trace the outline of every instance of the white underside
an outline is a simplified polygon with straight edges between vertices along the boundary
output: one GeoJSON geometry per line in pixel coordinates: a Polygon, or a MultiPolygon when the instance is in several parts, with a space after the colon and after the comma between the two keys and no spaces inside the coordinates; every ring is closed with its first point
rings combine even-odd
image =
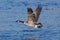
{"type": "MultiPolygon", "coordinates": [[[[35,25],[34,28],[37,28],[38,25],[35,25]]],[[[24,24],[29,26],[25,21],[24,24]]]]}

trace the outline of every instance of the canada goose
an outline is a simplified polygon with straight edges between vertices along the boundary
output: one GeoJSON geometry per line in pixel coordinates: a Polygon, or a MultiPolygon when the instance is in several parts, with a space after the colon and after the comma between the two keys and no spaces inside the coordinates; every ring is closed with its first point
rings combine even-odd
{"type": "Polygon", "coordinates": [[[28,21],[24,21],[18,20],[15,22],[20,22],[25,24],[26,25],[33,27],[38,28],[42,27],[42,24],[41,23],[37,23],[40,13],[42,9],[43,8],[39,5],[35,11],[34,12],[31,8],[27,8],[28,14],[28,21]]]}

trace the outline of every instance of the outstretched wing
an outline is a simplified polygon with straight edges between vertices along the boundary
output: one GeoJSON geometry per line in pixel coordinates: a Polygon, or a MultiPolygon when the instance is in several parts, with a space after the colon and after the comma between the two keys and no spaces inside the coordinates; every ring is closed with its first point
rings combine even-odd
{"type": "Polygon", "coordinates": [[[37,22],[42,9],[42,8],[39,4],[38,6],[34,13],[35,15],[35,22],[37,22]]]}
{"type": "Polygon", "coordinates": [[[35,18],[35,15],[33,15],[33,10],[30,8],[27,9],[28,13],[28,21],[30,21],[34,22],[35,18]]]}
{"type": "Polygon", "coordinates": [[[32,22],[31,21],[34,23],[38,21],[39,16],[42,9],[41,5],[40,7],[39,5],[36,10],[33,12],[34,11],[30,8],[26,9],[28,10],[28,21],[32,22]]]}

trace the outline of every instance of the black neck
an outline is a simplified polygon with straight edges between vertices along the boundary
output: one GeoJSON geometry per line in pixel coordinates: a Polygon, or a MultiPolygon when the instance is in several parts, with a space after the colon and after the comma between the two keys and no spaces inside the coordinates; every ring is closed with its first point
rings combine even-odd
{"type": "Polygon", "coordinates": [[[18,20],[15,22],[19,22],[24,23],[24,21],[18,20]]]}
{"type": "Polygon", "coordinates": [[[24,23],[24,21],[19,21],[22,23],[24,23]]]}

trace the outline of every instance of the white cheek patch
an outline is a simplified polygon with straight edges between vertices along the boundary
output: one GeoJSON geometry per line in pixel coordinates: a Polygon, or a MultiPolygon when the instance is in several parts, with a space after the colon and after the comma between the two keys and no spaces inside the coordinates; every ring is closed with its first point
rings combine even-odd
{"type": "Polygon", "coordinates": [[[24,24],[26,24],[25,21],[24,24]]]}
{"type": "Polygon", "coordinates": [[[20,22],[19,20],[18,23],[20,22]]]}

